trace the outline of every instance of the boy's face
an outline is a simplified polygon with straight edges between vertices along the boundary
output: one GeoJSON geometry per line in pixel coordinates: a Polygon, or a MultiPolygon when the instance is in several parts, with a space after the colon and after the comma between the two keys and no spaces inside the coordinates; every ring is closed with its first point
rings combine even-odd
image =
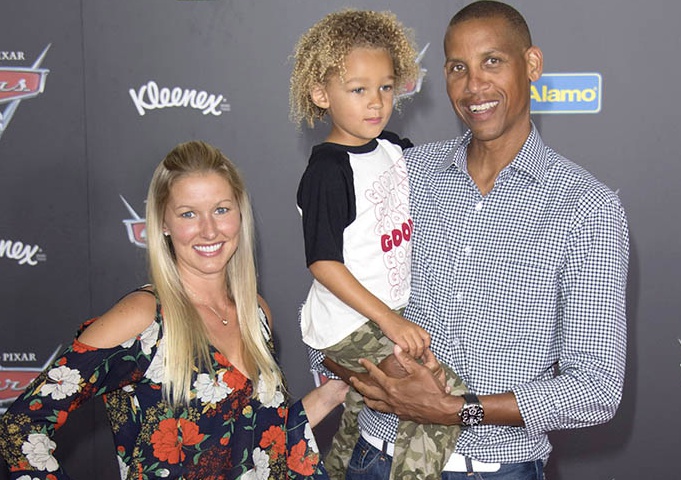
{"type": "Polygon", "coordinates": [[[395,76],[392,58],[386,50],[382,49],[358,47],[352,50],[345,58],[346,71],[343,79],[338,75],[333,75],[324,86],[317,86],[311,93],[313,101],[317,106],[326,109],[332,123],[331,131],[326,141],[349,146],[362,146],[378,136],[387,124],[393,109],[393,103],[395,76]]]}

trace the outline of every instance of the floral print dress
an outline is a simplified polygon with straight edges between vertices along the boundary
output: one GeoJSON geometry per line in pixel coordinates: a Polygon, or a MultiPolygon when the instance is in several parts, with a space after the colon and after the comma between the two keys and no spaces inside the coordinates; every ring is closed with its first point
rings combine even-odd
{"type": "MultiPolygon", "coordinates": [[[[253,399],[253,383],[230,364],[229,360],[211,347],[213,374],[205,372],[194,374],[191,405],[173,410],[161,396],[161,380],[163,376],[162,354],[164,346],[161,307],[157,301],[155,321],[141,334],[114,348],[94,348],[75,340],[50,367],[40,374],[21,396],[0,419],[0,453],[9,465],[11,480],[70,479],[53,455],[56,446],[53,435],[66,421],[70,413],[93,396],[103,396],[114,438],[121,478],[147,480],[162,478],[174,479],[229,480],[238,478],[245,480],[328,478],[320,459],[315,439],[300,400],[290,406],[283,392],[267,395],[262,391],[253,399]]],[[[272,349],[272,341],[264,314],[261,309],[262,331],[272,349]]],[[[80,334],[94,319],[81,326],[80,334]]]]}

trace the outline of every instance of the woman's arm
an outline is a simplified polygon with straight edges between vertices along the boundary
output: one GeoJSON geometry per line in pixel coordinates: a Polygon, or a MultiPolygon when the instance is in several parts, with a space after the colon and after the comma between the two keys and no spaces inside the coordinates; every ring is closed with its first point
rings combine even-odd
{"type": "Polygon", "coordinates": [[[134,372],[146,370],[155,350],[156,341],[154,337],[155,297],[146,293],[132,293],[103,316],[88,325],[84,332],[67,347],[52,364],[41,373],[0,419],[0,453],[5,459],[12,472],[12,478],[18,478],[25,474],[32,478],[55,478],[60,480],[69,478],[51,453],[57,448],[52,436],[67,420],[70,413],[92,397],[117,388],[134,377],[134,372]],[[135,309],[135,304],[143,310],[142,315],[135,309]],[[146,319],[140,323],[138,315],[146,319]]]}
{"type": "Polygon", "coordinates": [[[330,413],[335,408],[343,402],[350,387],[341,380],[329,380],[311,391],[303,397],[302,402],[309,421],[311,426],[314,427],[330,413]]]}

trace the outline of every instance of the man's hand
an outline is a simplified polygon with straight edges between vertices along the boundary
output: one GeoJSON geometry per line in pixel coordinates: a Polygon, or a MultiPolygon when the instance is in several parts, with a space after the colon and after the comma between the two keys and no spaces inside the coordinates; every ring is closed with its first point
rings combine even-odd
{"type": "MultiPolygon", "coordinates": [[[[398,364],[407,374],[401,378],[395,378],[387,375],[375,365],[365,359],[359,360],[363,367],[368,371],[369,381],[363,380],[354,375],[350,379],[352,386],[363,395],[367,406],[376,410],[388,413],[394,413],[402,419],[410,420],[424,424],[431,423],[447,425],[458,423],[457,413],[463,400],[448,394],[446,388],[433,372],[439,368],[439,364],[429,350],[424,353],[422,365],[396,345],[394,349],[394,356],[398,364]]],[[[442,377],[441,368],[438,374],[442,377]]]]}

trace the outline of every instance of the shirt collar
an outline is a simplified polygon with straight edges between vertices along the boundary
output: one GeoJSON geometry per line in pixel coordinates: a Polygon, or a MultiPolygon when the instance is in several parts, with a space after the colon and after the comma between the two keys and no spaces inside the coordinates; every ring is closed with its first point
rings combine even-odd
{"type": "MultiPolygon", "coordinates": [[[[542,181],[545,175],[549,165],[549,157],[547,154],[547,149],[540,136],[533,122],[531,124],[531,131],[516,157],[507,168],[512,168],[516,170],[525,172],[538,181],[542,181]]],[[[467,154],[467,148],[472,138],[472,133],[469,129],[465,134],[456,141],[452,147],[451,153],[445,158],[438,169],[438,171],[444,171],[453,165],[462,172],[466,172],[467,154]]]]}

